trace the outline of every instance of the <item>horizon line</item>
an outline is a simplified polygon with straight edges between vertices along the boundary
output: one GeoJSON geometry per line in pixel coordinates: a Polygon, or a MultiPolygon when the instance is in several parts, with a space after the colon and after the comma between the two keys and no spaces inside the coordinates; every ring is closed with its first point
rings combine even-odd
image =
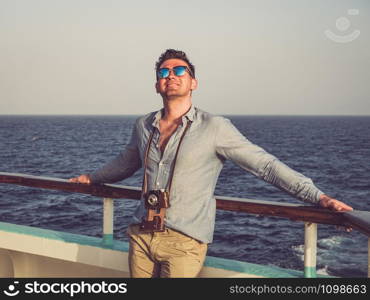
{"type": "MultiPolygon", "coordinates": [[[[353,116],[366,117],[370,116],[370,114],[228,114],[210,113],[214,115],[235,116],[353,116]]],[[[0,116],[141,116],[146,114],[147,113],[141,114],[57,114],[53,113],[49,114],[40,114],[34,113],[36,114],[0,114],[0,116]]]]}

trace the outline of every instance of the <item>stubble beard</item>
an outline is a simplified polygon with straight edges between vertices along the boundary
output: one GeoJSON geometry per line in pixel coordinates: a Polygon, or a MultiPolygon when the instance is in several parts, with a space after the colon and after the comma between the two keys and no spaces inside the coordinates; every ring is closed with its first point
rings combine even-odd
{"type": "Polygon", "coordinates": [[[191,95],[191,93],[187,93],[179,91],[173,90],[169,90],[162,94],[162,98],[163,97],[169,101],[179,99],[177,98],[182,98],[191,95]]]}

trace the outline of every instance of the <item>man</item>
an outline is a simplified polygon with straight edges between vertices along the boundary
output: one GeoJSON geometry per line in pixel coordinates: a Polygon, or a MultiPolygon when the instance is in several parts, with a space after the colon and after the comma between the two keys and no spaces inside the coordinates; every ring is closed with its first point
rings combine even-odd
{"type": "Polygon", "coordinates": [[[134,215],[133,222],[128,229],[130,240],[129,261],[131,277],[196,277],[202,266],[207,252],[207,244],[212,242],[216,207],[213,195],[217,180],[225,160],[230,159],[241,167],[262,179],[280,188],[299,199],[337,211],[353,210],[348,205],[326,195],[316,188],[310,179],[291,169],[273,156],[249,141],[236,129],[228,119],[212,115],[193,106],[192,101],[192,93],[197,87],[194,68],[184,52],[169,49],[160,56],[156,66],[156,90],[163,98],[163,109],[138,118],[134,127],[130,143],[118,157],[91,175],[85,174],[70,179],[71,182],[86,183],[110,183],[122,180],[130,176],[140,168],[144,166],[143,198],[134,215]]]}

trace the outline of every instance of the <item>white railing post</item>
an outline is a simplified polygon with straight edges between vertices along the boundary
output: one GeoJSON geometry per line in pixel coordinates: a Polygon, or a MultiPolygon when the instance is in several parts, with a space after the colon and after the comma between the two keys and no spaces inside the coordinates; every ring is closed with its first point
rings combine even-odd
{"type": "Polygon", "coordinates": [[[113,199],[109,198],[104,198],[103,201],[103,238],[102,242],[104,246],[112,246],[113,244],[113,225],[114,207],[114,203],[113,199]]]}
{"type": "Polygon", "coordinates": [[[315,223],[310,223],[306,222],[305,225],[305,234],[304,257],[304,277],[307,278],[316,278],[316,264],[317,242],[317,224],[315,223]]]}
{"type": "Polygon", "coordinates": [[[370,278],[370,236],[368,239],[368,278],[370,278]]]}

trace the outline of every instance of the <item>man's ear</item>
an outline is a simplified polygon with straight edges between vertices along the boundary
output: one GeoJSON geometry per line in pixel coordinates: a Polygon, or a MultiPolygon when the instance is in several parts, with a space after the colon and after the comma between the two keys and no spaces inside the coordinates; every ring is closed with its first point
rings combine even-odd
{"type": "Polygon", "coordinates": [[[158,80],[155,84],[156,93],[159,93],[158,80]]]}
{"type": "Polygon", "coordinates": [[[191,86],[191,90],[195,90],[197,88],[198,84],[198,83],[197,79],[193,78],[192,79],[191,86]]]}

